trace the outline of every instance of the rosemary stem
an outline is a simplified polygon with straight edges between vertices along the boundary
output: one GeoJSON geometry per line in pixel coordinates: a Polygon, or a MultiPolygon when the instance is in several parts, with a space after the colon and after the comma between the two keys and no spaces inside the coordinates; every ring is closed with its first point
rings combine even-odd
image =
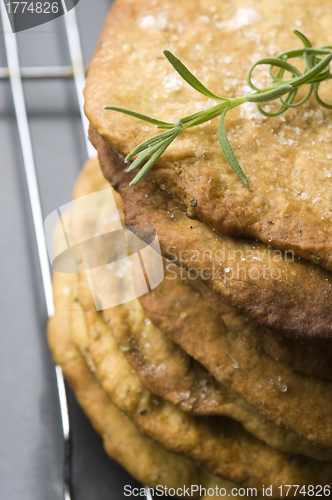
{"type": "Polygon", "coordinates": [[[130,185],[136,184],[150,169],[176,137],[185,130],[202,124],[220,116],[218,127],[218,137],[221,148],[228,163],[234,172],[246,187],[249,182],[238,162],[233,151],[225,130],[225,117],[228,111],[247,102],[255,103],[259,112],[266,117],[277,117],[289,109],[301,106],[313,95],[319,105],[332,110],[332,105],[323,101],[319,95],[319,87],[322,82],[332,78],[330,67],[332,59],[332,46],[326,46],[314,48],[309,40],[297,30],[293,30],[294,34],[299,38],[304,47],[289,50],[278,55],[274,58],[264,58],[252,64],[247,73],[247,83],[254,93],[242,97],[230,98],[221,97],[213,93],[199,81],[181,61],[169,51],[165,49],[164,54],[177,73],[193,88],[201,94],[219,102],[215,105],[187,116],[179,118],[172,123],[163,121],[138,112],[116,106],[106,106],[105,109],[120,112],[155,125],[165,131],[144,141],[131,151],[126,158],[128,160],[135,156],[139,155],[130,166],[129,171],[142,167],[130,185]],[[264,64],[269,67],[268,73],[271,79],[270,85],[262,89],[257,87],[252,80],[252,74],[256,67],[264,64]],[[275,100],[280,99],[281,104],[276,111],[270,112],[263,109],[262,104],[275,100]],[[306,67],[302,73],[298,68],[288,61],[294,58],[298,58],[304,61],[306,67]],[[308,92],[301,100],[294,103],[299,88],[308,84],[308,92]],[[286,71],[292,78],[283,78],[286,71]]]}

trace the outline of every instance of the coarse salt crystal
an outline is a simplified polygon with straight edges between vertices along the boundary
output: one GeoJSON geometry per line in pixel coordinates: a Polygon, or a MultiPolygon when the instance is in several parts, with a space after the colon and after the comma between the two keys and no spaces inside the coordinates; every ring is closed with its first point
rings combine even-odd
{"type": "Polygon", "coordinates": [[[149,15],[144,16],[138,19],[138,23],[141,28],[154,28],[165,29],[167,25],[167,18],[165,14],[161,13],[159,13],[156,17],[149,15]]]}
{"type": "Polygon", "coordinates": [[[164,78],[163,83],[164,88],[170,91],[175,91],[179,90],[182,86],[182,80],[177,73],[173,73],[168,75],[164,78]]]}
{"type": "Polygon", "coordinates": [[[231,63],[233,59],[232,56],[228,55],[224,57],[224,63],[227,64],[231,63]]]}
{"type": "Polygon", "coordinates": [[[253,23],[260,21],[262,17],[261,16],[257,11],[251,8],[238,8],[235,15],[227,24],[231,29],[238,29],[244,26],[247,26],[253,23]]]}

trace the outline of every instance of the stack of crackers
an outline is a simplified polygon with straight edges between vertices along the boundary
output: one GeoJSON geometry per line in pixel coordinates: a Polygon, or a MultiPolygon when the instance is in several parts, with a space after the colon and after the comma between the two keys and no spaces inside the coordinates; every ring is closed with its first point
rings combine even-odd
{"type": "MultiPolygon", "coordinates": [[[[54,273],[55,315],[49,326],[49,340],[52,352],[97,431],[103,436],[106,451],[128,469],[135,478],[150,487],[193,498],[213,498],[219,496],[263,496],[282,497],[329,496],[332,483],[332,319],[331,192],[332,180],[331,111],[310,100],[302,108],[290,109],[281,117],[266,119],[248,102],[242,111],[235,110],[226,124],[233,148],[249,180],[249,188],[241,184],[220,152],[214,121],[180,135],[137,186],[128,186],[133,177],[123,158],[141,142],[156,133],[155,129],[130,117],[103,109],[108,104],[123,106],[168,122],[211,105],[211,99],[198,95],[178,78],[161,53],[168,47],[216,93],[235,97],[244,84],[246,68],[257,58],[289,49],[295,44],[290,27],[301,26],[317,46],[331,43],[332,6],[326,1],[281,1],[273,4],[266,0],[219,2],[194,0],[174,1],[117,0],[109,15],[90,67],[85,92],[85,109],[90,122],[90,138],[100,157],[86,164],[77,182],[73,198],[108,192],[113,185],[115,200],[124,226],[148,226],[156,231],[163,256],[164,280],[149,292],[113,307],[100,308],[87,273],[54,273]]],[[[110,231],[106,195],[68,216],[67,223],[80,242],[84,233],[100,235],[110,231]]],[[[98,262],[115,262],[121,252],[105,238],[90,246],[98,262]]],[[[105,273],[98,278],[99,291],[114,286],[105,273]]]]}

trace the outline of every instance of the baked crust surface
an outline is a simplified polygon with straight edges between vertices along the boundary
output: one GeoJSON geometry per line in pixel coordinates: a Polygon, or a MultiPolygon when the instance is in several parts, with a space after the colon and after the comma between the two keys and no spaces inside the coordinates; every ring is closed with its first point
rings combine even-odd
{"type": "MultiPolygon", "coordinates": [[[[215,93],[228,98],[247,94],[245,74],[252,62],[301,45],[291,31],[297,27],[310,38],[314,46],[331,45],[332,6],[330,0],[278,0],[253,0],[249,7],[244,0],[225,1],[193,0],[158,2],[151,0],[118,0],[108,16],[98,47],[90,65],[85,93],[85,111],[92,125],[109,143],[118,154],[126,155],[139,143],[157,133],[154,126],[116,112],[103,110],[109,104],[126,107],[172,123],[178,118],[213,105],[213,101],[199,94],[180,79],[161,53],[166,47],[173,52],[215,93]]],[[[185,205],[192,216],[224,234],[256,238],[279,249],[294,250],[295,254],[332,270],[331,197],[332,170],[331,111],[321,107],[311,98],[306,105],[288,111],[280,117],[267,119],[258,113],[254,105],[248,103],[231,111],[226,118],[226,126],[232,146],[241,165],[249,180],[249,188],[244,187],[234,174],[224,158],[217,140],[217,121],[186,131],[177,138],[148,174],[149,178],[185,205]],[[189,204],[193,198],[197,203],[194,208],[189,204]]],[[[321,90],[322,99],[329,101],[331,86],[323,84],[321,90]]],[[[259,72],[254,76],[260,82],[263,74],[259,72]]]]}
{"type": "MultiPolygon", "coordinates": [[[[165,448],[190,457],[212,472],[261,489],[262,483],[275,484],[275,491],[282,482],[293,484],[331,484],[331,468],[329,464],[279,452],[263,444],[246,432],[236,423],[224,418],[195,418],[187,415],[168,403],[153,396],[130,366],[115,341],[110,330],[103,320],[101,314],[94,311],[93,306],[85,304],[86,309],[85,318],[88,330],[83,329],[82,310],[77,304],[75,275],[56,274],[54,282],[56,313],[49,326],[49,339],[55,360],[62,365],[66,376],[74,388],[82,405],[97,429],[104,437],[107,450],[129,469],[138,478],[152,484],[161,483],[157,468],[161,467],[163,480],[168,483],[167,474],[171,473],[170,483],[182,482],[184,477],[189,481],[200,482],[208,487],[216,483],[220,486],[225,484],[199,470],[194,463],[167,452],[143,436],[113,407],[112,402],[131,419],[141,432],[160,442],[165,448]],[[140,446],[144,447],[141,461],[137,461],[140,446]],[[152,453],[157,453],[155,461],[152,453]]],[[[85,191],[77,189],[83,196],[85,191]]]]}
{"type": "MultiPolygon", "coordinates": [[[[316,443],[310,442],[281,424],[280,414],[276,414],[276,422],[268,418],[259,410],[248,402],[239,394],[229,388],[232,373],[247,379],[247,374],[237,361],[243,356],[243,345],[247,354],[245,327],[239,323],[236,313],[224,304],[224,313],[219,306],[218,315],[214,314],[204,296],[182,283],[174,271],[176,266],[166,262],[165,279],[155,290],[140,298],[157,324],[165,325],[166,336],[149,320],[138,299],[103,310],[102,316],[124,356],[150,391],[173,404],[183,411],[196,415],[221,415],[230,417],[239,422],[253,435],[273,447],[287,452],[300,454],[320,460],[332,460],[331,451],[316,443]],[[222,361],[219,376],[224,385],[216,380],[210,372],[186,352],[187,344],[192,354],[191,343],[186,343],[184,335],[178,333],[177,317],[189,326],[183,330],[192,330],[192,337],[204,341],[213,330],[219,331],[220,338],[224,337],[220,345],[216,342],[211,351],[216,350],[222,361]],[[219,353],[222,345],[224,349],[224,356],[219,353]],[[207,334],[202,333],[205,327],[207,334]]],[[[78,240],[82,240],[88,219],[92,222],[91,234],[103,234],[109,230],[108,204],[95,203],[81,210],[71,222],[78,240]]],[[[95,369],[88,345],[84,315],[75,315],[74,337],[87,363],[95,369]]],[[[278,365],[267,356],[260,356],[251,350],[256,370],[264,381],[266,372],[265,363],[274,369],[275,377],[269,381],[273,392],[283,384],[278,379],[278,365]]],[[[100,240],[93,250],[96,260],[104,262],[119,260],[118,248],[112,241],[100,240]]],[[[79,302],[76,307],[83,307],[88,321],[94,306],[88,280],[81,274],[78,296],[79,302]]],[[[101,303],[101,296],[113,284],[107,274],[98,278],[100,286],[95,299],[101,303]]],[[[259,398],[260,391],[253,382],[250,394],[259,398]]],[[[291,381],[292,371],[282,366],[282,370],[291,381]]],[[[289,413],[293,411],[294,402],[291,398],[289,413]]],[[[311,388],[320,384],[319,380],[315,379],[311,388]]],[[[280,400],[284,403],[285,395],[279,393],[280,400]]],[[[327,400],[329,384],[325,383],[327,400]]],[[[106,327],[100,318],[101,330],[106,327]]],[[[264,395],[264,406],[269,404],[264,395]]],[[[203,357],[205,363],[209,366],[207,357],[203,357]]],[[[304,385],[306,378],[300,377],[304,385]]],[[[303,414],[305,408],[299,405],[303,414]]],[[[211,360],[215,357],[211,352],[211,360]]]]}
{"type": "Polygon", "coordinates": [[[90,137],[99,154],[99,160],[105,176],[121,195],[125,205],[126,224],[130,226],[149,226],[156,230],[163,255],[177,264],[195,272],[208,286],[221,295],[226,302],[259,324],[290,337],[300,339],[331,339],[332,325],[332,276],[330,272],[305,260],[289,258],[287,254],[278,255],[274,249],[263,243],[243,238],[236,238],[218,234],[201,221],[189,219],[186,215],[186,208],[177,198],[170,198],[150,178],[145,177],[134,189],[128,185],[131,176],[126,171],[126,166],[109,144],[91,127],[90,137]]]}

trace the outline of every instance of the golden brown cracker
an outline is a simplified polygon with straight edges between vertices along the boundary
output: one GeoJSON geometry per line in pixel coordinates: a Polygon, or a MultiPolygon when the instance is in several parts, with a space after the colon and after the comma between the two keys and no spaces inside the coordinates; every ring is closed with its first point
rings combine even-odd
{"type": "MultiPolygon", "coordinates": [[[[302,454],[315,458],[326,460],[331,459],[331,452],[323,447],[315,445],[267,418],[259,411],[231,390],[217,382],[213,376],[183,350],[166,337],[147,318],[137,299],[103,311],[103,316],[108,323],[119,346],[142,380],[152,392],[177,405],[183,410],[199,415],[223,415],[231,417],[242,423],[247,430],[268,444],[284,451],[302,454]]],[[[78,234],[88,219],[93,225],[92,232],[104,233],[109,220],[105,217],[104,203],[95,203],[85,208],[90,212],[85,214],[82,206],[81,212],[76,215],[75,228],[78,234]]],[[[80,300],[86,310],[95,309],[87,280],[82,276],[80,282],[80,300]]],[[[89,353],[85,323],[78,329],[85,338],[77,339],[80,349],[89,365],[94,366],[89,353]]],[[[95,251],[101,256],[105,255],[115,260],[117,256],[105,241],[100,241],[95,251]]],[[[235,329],[234,320],[230,325],[230,331],[235,329]]],[[[163,301],[168,305],[168,297],[166,293],[163,301]]],[[[187,313],[185,309],[179,315],[185,317],[187,313]]],[[[91,190],[99,187],[91,183],[91,190]]],[[[167,278],[173,278],[168,271],[167,278]]],[[[226,311],[231,308],[224,304],[226,311]]],[[[230,317],[224,314],[221,319],[230,317]]],[[[92,173],[86,172],[88,178],[92,173]]],[[[82,321],[80,314],[78,320],[82,321]]],[[[83,185],[87,183],[83,180],[83,185]]]]}
{"type": "Polygon", "coordinates": [[[155,439],[168,449],[187,456],[200,463],[211,473],[262,491],[262,485],[267,481],[276,486],[283,483],[292,484],[315,484],[319,480],[329,485],[331,467],[328,463],[288,454],[275,450],[253,437],[238,424],[224,417],[193,417],[182,412],[174,406],[155,396],[149,391],[129,365],[104,322],[100,313],[91,310],[86,313],[87,322],[90,336],[90,350],[100,379],[105,389],[117,406],[131,418],[140,431],[155,439]]]}
{"type": "Polygon", "coordinates": [[[332,323],[332,274],[322,268],[306,261],[293,259],[292,254],[283,254],[263,243],[242,238],[232,238],[217,233],[201,221],[188,219],[185,209],[179,200],[167,197],[164,192],[146,177],[133,189],[128,184],[130,176],[125,170],[125,165],[108,144],[96,131],[91,129],[90,138],[98,150],[100,162],[105,175],[119,192],[123,198],[127,225],[152,227],[156,230],[163,255],[201,279],[211,288],[222,296],[227,303],[259,324],[296,339],[331,339],[332,323]]]}
{"type": "Polygon", "coordinates": [[[209,306],[202,296],[181,280],[171,270],[166,268],[165,279],[158,287],[140,298],[147,315],[161,330],[207,368],[219,381],[239,394],[268,417],[276,422],[281,422],[288,428],[308,439],[328,447],[332,447],[332,385],[329,381],[304,375],[291,370],[287,366],[277,362],[263,352],[258,350],[241,335],[241,328],[229,319],[227,328],[220,314],[216,314],[209,306]]]}
{"type": "MultiPolygon", "coordinates": [[[[72,338],[80,339],[81,348],[85,351],[83,336],[74,332],[78,325],[74,318],[76,314],[81,314],[76,306],[74,290],[77,277],[72,274],[54,273],[53,286],[55,305],[55,316],[49,321],[48,332],[48,338],[54,359],[61,367],[67,380],[73,389],[80,404],[98,433],[102,436],[105,449],[109,455],[126,468],[135,478],[151,487],[159,485],[177,489],[184,486],[199,485],[205,488],[215,486],[226,487],[228,491],[236,485],[212,477],[200,470],[192,461],[174,454],[165,450],[155,442],[147,437],[142,435],[128,418],[118,410],[95,377],[84,361],[72,338]]],[[[196,492],[195,497],[200,497],[196,492]]]]}
{"type": "MultiPolygon", "coordinates": [[[[331,45],[332,6],[330,0],[278,0],[254,0],[249,4],[244,0],[225,1],[171,0],[166,3],[152,0],[117,0],[107,18],[97,49],[90,65],[85,92],[85,110],[91,124],[120,155],[126,156],[136,145],[159,132],[153,126],[117,112],[104,110],[104,105],[122,106],[170,122],[199,110],[212,106],[216,102],[195,91],[180,78],[161,53],[166,48],[175,53],[206,86],[219,95],[232,98],[253,92],[246,86],[246,72],[253,62],[302,45],[292,32],[295,26],[310,38],[314,46],[331,45]]],[[[224,158],[217,139],[217,119],[180,134],[148,174],[149,179],[180,200],[195,217],[224,234],[256,238],[279,249],[293,249],[297,255],[332,270],[331,235],[331,111],[322,107],[312,98],[304,106],[289,110],[280,117],[266,119],[258,112],[254,104],[247,103],[231,111],[226,117],[226,129],[238,160],[249,180],[249,188],[242,185],[224,158]],[[193,208],[190,203],[193,199],[197,202],[193,208]]],[[[321,89],[323,98],[330,103],[330,85],[325,83],[321,89]]],[[[262,72],[257,72],[254,77],[260,81],[262,72]]]]}

